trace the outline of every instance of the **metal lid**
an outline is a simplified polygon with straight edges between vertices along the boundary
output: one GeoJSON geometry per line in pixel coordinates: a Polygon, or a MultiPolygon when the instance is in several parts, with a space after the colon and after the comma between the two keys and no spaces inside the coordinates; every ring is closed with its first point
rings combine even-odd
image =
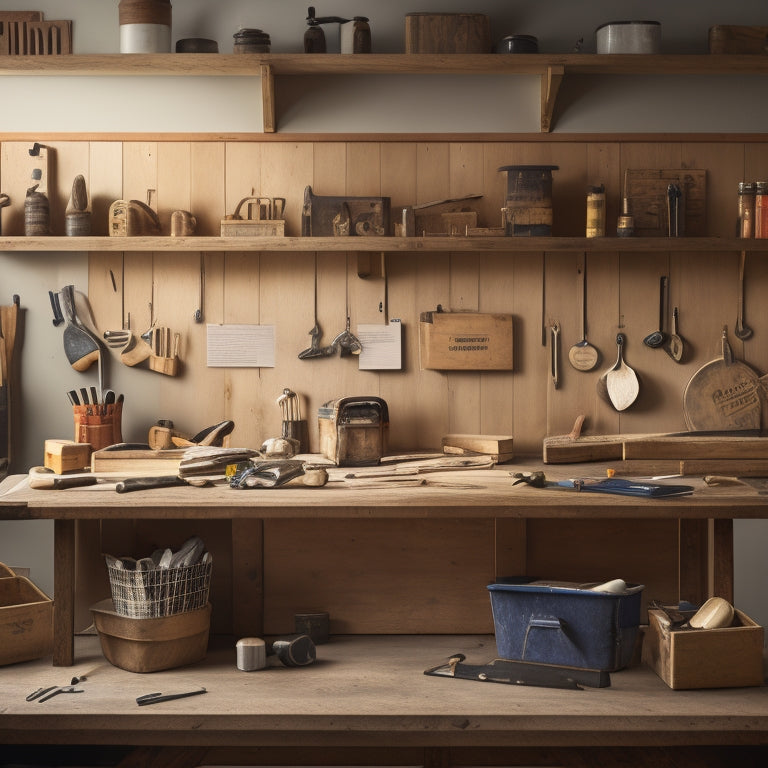
{"type": "Polygon", "coordinates": [[[648,20],[624,20],[622,21],[613,21],[602,24],[595,29],[597,31],[605,27],[617,25],[642,25],[661,26],[661,22],[648,20]]]}

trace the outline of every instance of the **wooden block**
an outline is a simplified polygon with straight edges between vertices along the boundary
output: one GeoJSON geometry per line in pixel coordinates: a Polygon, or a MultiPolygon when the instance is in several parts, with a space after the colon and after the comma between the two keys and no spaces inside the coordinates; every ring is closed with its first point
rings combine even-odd
{"type": "Polygon", "coordinates": [[[514,437],[507,435],[459,434],[448,434],[442,438],[442,445],[444,449],[447,447],[459,448],[478,453],[495,454],[512,454],[514,437]]]}
{"type": "Polygon", "coordinates": [[[153,355],[149,356],[149,366],[151,370],[169,376],[176,376],[178,372],[179,361],[178,357],[168,357],[153,355]]]}
{"type": "Polygon", "coordinates": [[[410,13],[405,15],[405,53],[491,53],[490,23],[488,15],[465,13],[410,13]]]}
{"type": "Polygon", "coordinates": [[[178,473],[181,460],[185,452],[185,448],[156,451],[150,450],[102,450],[94,451],[91,456],[91,471],[95,473],[102,472],[122,472],[128,475],[142,473],[146,475],[169,475],[178,473]]]}
{"type": "Polygon", "coordinates": [[[669,631],[670,621],[661,610],[651,609],[649,613],[649,626],[644,638],[642,653],[643,662],[654,670],[671,689],[692,689],[755,686],[763,686],[763,628],[736,608],[733,626],[721,629],[669,631]]]}
{"type": "Polygon", "coordinates": [[[713,54],[764,54],[768,51],[767,47],[768,35],[768,27],[761,26],[715,25],[709,28],[709,52],[713,54]]]}
{"type": "Polygon", "coordinates": [[[446,370],[513,370],[513,315],[437,311],[421,313],[419,327],[421,369],[446,370]]]}
{"type": "Polygon", "coordinates": [[[445,455],[471,456],[486,456],[497,464],[501,464],[509,462],[515,458],[513,452],[501,453],[494,453],[486,451],[474,451],[467,449],[447,445],[442,448],[445,455]]]}
{"type": "Polygon", "coordinates": [[[261,220],[248,220],[222,219],[220,233],[222,237],[284,237],[284,233],[285,221],[281,219],[261,220]]]}
{"type": "Polygon", "coordinates": [[[57,439],[46,439],[44,447],[44,466],[51,469],[58,474],[62,474],[68,472],[81,471],[89,466],[92,450],[91,443],[77,443],[71,440],[57,439]]]}
{"type": "Polygon", "coordinates": [[[768,460],[762,459],[687,459],[679,462],[679,473],[685,476],[714,474],[738,477],[768,477],[768,460]]]}
{"type": "Polygon", "coordinates": [[[631,459],[768,459],[768,439],[759,437],[722,436],[669,436],[657,435],[639,439],[627,440],[624,445],[623,458],[631,459]]]}

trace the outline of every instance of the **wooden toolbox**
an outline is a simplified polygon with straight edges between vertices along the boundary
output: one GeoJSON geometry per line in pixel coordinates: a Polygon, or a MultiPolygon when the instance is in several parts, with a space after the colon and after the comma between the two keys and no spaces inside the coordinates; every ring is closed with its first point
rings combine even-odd
{"type": "Polygon", "coordinates": [[[462,312],[444,312],[439,310],[421,313],[419,327],[421,369],[448,370],[513,370],[513,315],[503,314],[485,314],[462,312]]]}
{"type": "Polygon", "coordinates": [[[692,689],[759,686],[764,683],[763,662],[763,628],[737,608],[732,626],[720,629],[707,629],[670,631],[670,622],[663,610],[651,609],[649,613],[649,626],[643,641],[642,660],[655,671],[671,689],[692,689]]]}
{"type": "Polygon", "coordinates": [[[53,601],[40,590],[27,578],[15,575],[13,570],[0,563],[0,665],[4,665],[37,659],[46,656],[51,653],[53,645],[53,601]]]}

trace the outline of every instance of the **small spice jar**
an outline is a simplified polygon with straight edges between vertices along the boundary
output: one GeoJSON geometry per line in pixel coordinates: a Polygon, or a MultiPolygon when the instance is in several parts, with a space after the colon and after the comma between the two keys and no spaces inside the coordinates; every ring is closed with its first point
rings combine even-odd
{"type": "Polygon", "coordinates": [[[754,227],[753,229],[755,238],[768,239],[768,181],[759,181],[755,183],[755,206],[754,227]]]}
{"type": "Polygon", "coordinates": [[[738,186],[738,227],[737,236],[743,238],[750,238],[754,237],[755,199],[755,185],[750,182],[740,182],[738,186]]]}

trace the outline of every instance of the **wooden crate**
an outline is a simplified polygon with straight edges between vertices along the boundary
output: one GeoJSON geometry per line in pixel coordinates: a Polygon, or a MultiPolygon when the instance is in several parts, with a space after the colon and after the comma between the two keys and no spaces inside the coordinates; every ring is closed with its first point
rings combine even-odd
{"type": "Polygon", "coordinates": [[[422,312],[419,325],[419,338],[422,369],[447,370],[513,370],[513,325],[512,316],[507,314],[485,314],[462,312],[438,312],[422,312]]]}
{"type": "Polygon", "coordinates": [[[649,666],[673,689],[690,689],[759,686],[764,682],[762,655],[763,651],[763,628],[737,608],[732,627],[718,629],[669,631],[670,622],[662,610],[650,609],[649,614],[649,627],[643,640],[642,661],[649,666]]]}
{"type": "Polygon", "coordinates": [[[37,659],[48,655],[52,652],[53,642],[53,601],[40,590],[27,578],[15,575],[11,569],[0,563],[0,665],[4,665],[37,659]]]}

